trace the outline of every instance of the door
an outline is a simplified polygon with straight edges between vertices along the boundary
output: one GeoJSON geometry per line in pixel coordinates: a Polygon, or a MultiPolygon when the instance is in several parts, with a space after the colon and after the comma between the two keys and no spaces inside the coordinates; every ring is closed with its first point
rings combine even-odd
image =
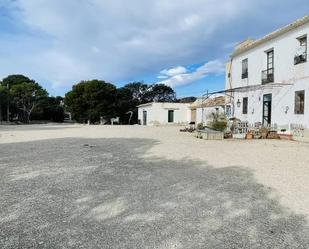
{"type": "Polygon", "coordinates": [[[174,121],[174,110],[168,110],[168,123],[173,123],[174,121]]]}
{"type": "Polygon", "coordinates": [[[147,111],[143,111],[143,125],[147,125],[147,111]]]}
{"type": "Polygon", "coordinates": [[[271,120],[272,104],[272,94],[267,94],[263,96],[263,125],[271,125],[271,120]]]}
{"type": "Polygon", "coordinates": [[[191,112],[191,122],[196,122],[196,111],[197,113],[196,109],[192,109],[191,112]]]}

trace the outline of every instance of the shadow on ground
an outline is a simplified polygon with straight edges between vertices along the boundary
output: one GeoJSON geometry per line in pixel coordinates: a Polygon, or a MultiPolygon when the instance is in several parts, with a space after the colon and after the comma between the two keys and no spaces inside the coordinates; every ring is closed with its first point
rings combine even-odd
{"type": "Polygon", "coordinates": [[[281,205],[273,196],[272,190],[256,182],[252,171],[239,167],[216,168],[199,161],[175,161],[158,158],[142,159],[145,152],[157,143],[153,140],[135,139],[75,139],[71,138],[40,141],[25,143],[0,145],[1,156],[0,161],[0,248],[151,248],[165,249],[170,248],[221,248],[309,248],[309,228],[304,216],[297,215],[281,205]]]}

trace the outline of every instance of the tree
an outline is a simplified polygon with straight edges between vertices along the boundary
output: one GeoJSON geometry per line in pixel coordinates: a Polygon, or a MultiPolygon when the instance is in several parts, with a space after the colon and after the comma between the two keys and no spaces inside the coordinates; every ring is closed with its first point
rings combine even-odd
{"type": "Polygon", "coordinates": [[[146,101],[145,98],[146,94],[149,89],[149,86],[146,84],[142,82],[135,82],[127,84],[121,89],[127,89],[131,94],[131,99],[137,102],[138,103],[142,103],[146,101]]]}
{"type": "Polygon", "coordinates": [[[182,103],[191,103],[195,102],[197,98],[192,96],[190,97],[186,97],[178,99],[177,102],[182,103]]]}
{"type": "Polygon", "coordinates": [[[33,83],[34,81],[23,75],[18,74],[16,75],[10,75],[3,79],[1,83],[2,86],[11,88],[14,85],[16,85],[24,83],[33,83]]]}
{"type": "Polygon", "coordinates": [[[56,97],[45,97],[40,100],[38,104],[33,111],[31,117],[31,119],[36,120],[48,120],[54,122],[63,122],[65,117],[65,114],[63,101],[63,97],[58,96],[56,97]]]}
{"type": "Polygon", "coordinates": [[[100,120],[100,117],[110,117],[114,115],[116,107],[115,104],[115,99],[117,90],[115,86],[111,84],[104,81],[96,80],[89,81],[83,81],[73,86],[72,90],[65,95],[65,104],[68,108],[68,109],[72,114],[73,119],[80,121],[90,120],[92,122],[96,122],[100,120]]]}
{"type": "Polygon", "coordinates": [[[8,95],[7,88],[3,86],[0,83],[0,122],[4,121],[3,120],[3,109],[4,105],[7,105],[8,101],[8,95]]]}
{"type": "Polygon", "coordinates": [[[145,100],[146,98],[147,102],[175,102],[176,100],[176,95],[174,90],[170,87],[164,84],[152,84],[154,85],[150,85],[145,95],[145,100]]]}
{"type": "Polygon", "coordinates": [[[12,98],[17,108],[22,111],[22,120],[27,123],[29,123],[31,114],[34,109],[39,102],[40,99],[48,96],[48,94],[46,90],[42,88],[39,84],[33,81],[29,81],[31,82],[21,82],[17,84],[13,84],[10,89],[10,95],[12,98]]]}

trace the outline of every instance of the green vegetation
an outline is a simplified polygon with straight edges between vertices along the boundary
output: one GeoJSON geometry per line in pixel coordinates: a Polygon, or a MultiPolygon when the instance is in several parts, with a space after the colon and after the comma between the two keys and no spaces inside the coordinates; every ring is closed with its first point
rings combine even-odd
{"type": "Polygon", "coordinates": [[[0,83],[0,121],[11,121],[29,123],[30,119],[37,120],[45,120],[58,122],[62,122],[64,118],[64,109],[61,103],[62,97],[49,97],[47,92],[41,85],[34,81],[23,75],[10,75],[2,80],[0,83]]]}
{"type": "Polygon", "coordinates": [[[128,84],[123,87],[117,89],[114,85],[100,80],[92,80],[90,81],[83,81],[73,86],[71,91],[66,94],[65,99],[65,104],[67,108],[72,114],[73,119],[79,122],[84,122],[88,120],[92,123],[98,123],[102,118],[108,122],[113,117],[120,117],[121,124],[128,124],[130,116],[128,112],[134,113],[130,124],[137,123],[137,106],[144,103],[156,101],[159,102],[175,102],[176,100],[174,89],[162,84],[150,85],[145,84],[142,82],[136,82],[128,84]]]}
{"type": "Polygon", "coordinates": [[[96,123],[103,119],[109,122],[110,118],[115,117],[119,117],[122,124],[133,124],[138,122],[137,106],[149,102],[176,102],[177,100],[173,89],[163,84],[155,84],[149,85],[142,82],[136,82],[130,83],[120,88],[118,88],[112,84],[101,80],[96,80],[82,81],[72,87],[72,90],[65,95],[66,98],[49,96],[48,92],[38,83],[31,79],[23,75],[9,75],[0,82],[0,122],[4,121],[28,123],[32,120],[40,120],[58,122],[63,122],[65,117],[65,110],[71,113],[73,120],[80,122],[90,121],[92,123],[96,123]]]}
{"type": "Polygon", "coordinates": [[[210,114],[210,118],[211,120],[208,124],[209,127],[213,129],[218,131],[222,131],[222,132],[226,130],[228,122],[227,118],[224,113],[222,113],[214,112],[210,114]]]}

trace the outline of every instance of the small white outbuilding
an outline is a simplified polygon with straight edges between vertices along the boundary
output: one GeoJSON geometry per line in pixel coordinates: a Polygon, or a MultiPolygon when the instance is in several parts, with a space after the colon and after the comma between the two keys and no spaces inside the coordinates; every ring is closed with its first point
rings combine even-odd
{"type": "Polygon", "coordinates": [[[143,104],[138,106],[138,117],[140,125],[158,125],[179,124],[188,124],[191,120],[191,116],[190,103],[169,103],[154,102],[150,103],[143,104]]]}

